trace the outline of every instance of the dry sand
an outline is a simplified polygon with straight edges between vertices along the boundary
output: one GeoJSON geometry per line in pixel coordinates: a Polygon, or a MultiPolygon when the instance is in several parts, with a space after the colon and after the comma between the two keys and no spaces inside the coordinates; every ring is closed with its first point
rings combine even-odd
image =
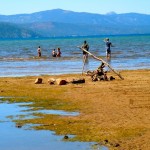
{"type": "Polygon", "coordinates": [[[65,79],[72,78],[84,77],[86,82],[85,84],[69,84],[61,86],[55,85],[48,85],[47,80],[51,77],[49,76],[42,76],[43,80],[43,84],[34,84],[34,82],[37,77],[4,78],[0,78],[0,96],[21,96],[36,97],[44,99],[48,99],[53,98],[57,99],[64,100],[71,103],[74,108],[80,111],[80,115],[73,118],[71,116],[65,119],[70,121],[70,124],[66,125],[66,132],[75,133],[79,139],[87,141],[92,141],[101,142],[111,148],[109,149],[132,150],[150,150],[150,70],[134,70],[130,71],[121,71],[121,75],[125,78],[122,80],[117,76],[112,73],[107,74],[115,76],[115,80],[111,81],[102,81],[92,82],[90,76],[72,75],[67,75],[51,76],[55,78],[61,78],[65,79]],[[79,134],[75,128],[78,128],[79,134]]]}

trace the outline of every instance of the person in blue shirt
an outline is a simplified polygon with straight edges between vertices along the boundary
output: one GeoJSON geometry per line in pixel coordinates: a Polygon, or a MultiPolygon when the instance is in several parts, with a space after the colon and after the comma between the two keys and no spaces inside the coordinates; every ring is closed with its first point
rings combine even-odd
{"type": "Polygon", "coordinates": [[[111,58],[111,51],[110,47],[112,47],[113,46],[111,42],[110,43],[109,38],[108,38],[104,39],[104,40],[106,48],[106,56],[107,58],[111,58]]]}

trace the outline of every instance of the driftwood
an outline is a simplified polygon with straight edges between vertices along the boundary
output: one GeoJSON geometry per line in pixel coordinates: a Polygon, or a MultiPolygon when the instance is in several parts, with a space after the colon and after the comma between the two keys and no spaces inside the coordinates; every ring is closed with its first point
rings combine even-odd
{"type": "Polygon", "coordinates": [[[57,79],[53,78],[49,78],[48,81],[49,84],[52,85],[65,85],[70,83],[74,84],[78,84],[85,83],[85,79],[84,78],[80,78],[66,79],[67,80],[59,78],[57,79]]]}
{"type": "Polygon", "coordinates": [[[49,80],[48,78],[48,83],[51,85],[55,84],[56,80],[57,79],[51,78],[49,80]]]}
{"type": "Polygon", "coordinates": [[[81,79],[74,79],[70,82],[73,84],[78,84],[85,83],[85,79],[83,78],[79,78],[81,79]]]}
{"type": "Polygon", "coordinates": [[[65,80],[60,78],[56,79],[52,78],[49,78],[48,81],[49,84],[52,85],[56,84],[57,85],[66,85],[68,82],[65,80]]]}
{"type": "Polygon", "coordinates": [[[42,84],[42,78],[38,78],[35,80],[35,84],[42,84]]]}
{"type": "Polygon", "coordinates": [[[59,85],[66,85],[68,82],[66,80],[59,78],[60,79],[56,79],[56,84],[59,85]]]}
{"type": "Polygon", "coordinates": [[[92,71],[88,71],[87,70],[86,75],[91,76],[92,81],[102,81],[100,80],[108,81],[108,78],[106,73],[108,72],[104,71],[105,64],[102,62],[102,63],[96,70],[92,71]]]}
{"type": "Polygon", "coordinates": [[[119,76],[123,81],[125,79],[119,74],[121,73],[116,72],[107,62],[102,59],[98,57],[97,57],[85,49],[81,47],[77,47],[79,48],[83,51],[84,51],[94,58],[95,59],[100,61],[110,68],[113,72],[119,76]]]}

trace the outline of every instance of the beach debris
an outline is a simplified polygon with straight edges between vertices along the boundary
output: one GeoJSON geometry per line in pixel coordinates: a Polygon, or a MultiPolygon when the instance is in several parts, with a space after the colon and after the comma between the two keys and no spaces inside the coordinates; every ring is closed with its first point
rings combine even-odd
{"type": "Polygon", "coordinates": [[[116,79],[112,76],[110,76],[109,80],[111,81],[116,79]]]}
{"type": "Polygon", "coordinates": [[[59,78],[57,79],[56,80],[56,84],[59,85],[66,85],[68,82],[64,79],[59,78]]]}
{"type": "Polygon", "coordinates": [[[49,80],[48,78],[48,83],[51,85],[55,84],[56,80],[57,79],[51,78],[49,80]]]}
{"type": "Polygon", "coordinates": [[[85,83],[85,79],[84,78],[80,78],[66,79],[57,78],[59,79],[51,78],[49,78],[48,81],[49,84],[52,85],[65,85],[69,83],[74,84],[78,84],[85,83]]]}
{"type": "Polygon", "coordinates": [[[85,79],[84,78],[80,78],[78,79],[71,79],[73,80],[69,83],[75,84],[78,84],[85,83],[85,79]]]}
{"type": "Polygon", "coordinates": [[[107,71],[104,71],[105,64],[102,62],[100,66],[95,70],[94,71],[90,71],[90,70],[86,72],[86,75],[91,76],[92,81],[101,81],[104,80],[102,81],[114,80],[115,79],[112,75],[109,79],[107,76],[107,71]]]}
{"type": "Polygon", "coordinates": [[[42,80],[44,79],[41,78],[36,78],[35,83],[36,84],[42,84],[42,80]]]}
{"type": "Polygon", "coordinates": [[[123,80],[125,79],[119,74],[121,73],[116,72],[108,63],[101,58],[97,57],[85,49],[81,47],[77,47],[79,48],[83,51],[84,51],[94,58],[95,59],[102,62],[103,63],[108,67],[112,70],[110,71],[112,71],[116,74],[123,80]]]}

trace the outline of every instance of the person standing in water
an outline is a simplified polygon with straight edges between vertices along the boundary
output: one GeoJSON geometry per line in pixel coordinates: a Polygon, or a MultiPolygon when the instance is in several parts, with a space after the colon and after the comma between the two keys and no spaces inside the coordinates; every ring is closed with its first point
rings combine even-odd
{"type": "Polygon", "coordinates": [[[40,45],[37,50],[38,54],[38,57],[41,57],[41,50],[40,45]]]}
{"type": "MultiPolygon", "coordinates": [[[[89,46],[87,42],[88,41],[84,41],[83,45],[80,47],[86,50],[87,52],[89,50],[89,46]]],[[[88,53],[84,51],[83,52],[83,59],[85,62],[88,58],[88,53]]]]}
{"type": "Polygon", "coordinates": [[[109,38],[108,38],[104,39],[104,40],[106,48],[106,56],[107,58],[111,58],[111,51],[110,47],[113,47],[112,43],[109,41],[109,38]]]}
{"type": "Polygon", "coordinates": [[[57,55],[55,56],[60,57],[61,57],[61,52],[60,48],[57,48],[57,55]]]}
{"type": "Polygon", "coordinates": [[[53,49],[52,54],[53,57],[56,57],[57,55],[56,51],[54,50],[56,49],[53,49]]]}

